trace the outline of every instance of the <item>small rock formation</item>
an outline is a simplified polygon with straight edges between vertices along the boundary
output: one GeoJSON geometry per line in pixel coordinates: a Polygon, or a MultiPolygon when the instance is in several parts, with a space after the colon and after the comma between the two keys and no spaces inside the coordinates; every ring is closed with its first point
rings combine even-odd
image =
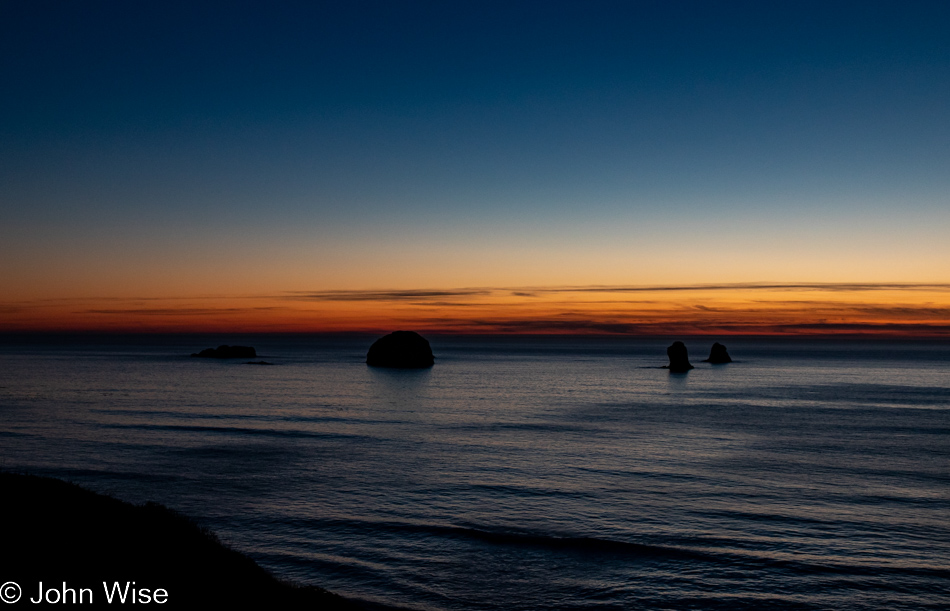
{"type": "Polygon", "coordinates": [[[686,347],[681,341],[677,341],[667,348],[667,354],[670,360],[670,364],[664,368],[669,368],[671,373],[679,373],[688,371],[694,368],[689,361],[686,347]]]}
{"type": "Polygon", "coordinates": [[[221,359],[240,358],[257,358],[256,350],[252,347],[222,345],[217,348],[209,348],[196,353],[191,354],[192,357],[213,358],[221,359]]]}
{"type": "Polygon", "coordinates": [[[704,361],[713,364],[720,364],[733,362],[727,351],[725,346],[717,342],[712,345],[709,357],[704,361]]]}
{"type": "Polygon", "coordinates": [[[429,342],[417,333],[412,331],[395,331],[375,341],[370,348],[367,354],[366,363],[371,366],[397,368],[425,368],[432,367],[434,363],[434,358],[429,342]]]}

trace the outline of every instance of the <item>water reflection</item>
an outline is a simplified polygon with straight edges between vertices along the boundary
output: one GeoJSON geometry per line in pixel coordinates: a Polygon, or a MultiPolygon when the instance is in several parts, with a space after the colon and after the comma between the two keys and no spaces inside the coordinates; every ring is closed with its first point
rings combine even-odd
{"type": "Polygon", "coordinates": [[[421,407],[427,398],[431,375],[431,369],[402,369],[367,367],[368,377],[367,389],[370,401],[369,405],[374,405],[378,408],[387,407],[403,412],[413,412],[421,407]]]}
{"type": "Polygon", "coordinates": [[[424,388],[428,385],[432,369],[410,369],[367,367],[367,370],[372,381],[379,384],[392,391],[398,390],[403,391],[411,391],[424,388]]]}
{"type": "Polygon", "coordinates": [[[670,372],[667,378],[667,384],[669,389],[679,391],[687,390],[690,373],[688,372],[670,372]]]}

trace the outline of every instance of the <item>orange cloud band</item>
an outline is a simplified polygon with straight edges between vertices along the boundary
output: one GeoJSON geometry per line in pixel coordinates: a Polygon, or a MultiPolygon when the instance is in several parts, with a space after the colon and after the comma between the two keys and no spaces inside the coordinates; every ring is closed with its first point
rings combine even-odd
{"type": "Polygon", "coordinates": [[[271,295],[153,298],[71,299],[0,303],[0,331],[228,332],[378,332],[401,328],[432,332],[473,333],[692,335],[756,334],[777,335],[847,334],[920,337],[950,337],[950,284],[755,283],[711,285],[476,288],[419,290],[300,291],[271,295]]]}

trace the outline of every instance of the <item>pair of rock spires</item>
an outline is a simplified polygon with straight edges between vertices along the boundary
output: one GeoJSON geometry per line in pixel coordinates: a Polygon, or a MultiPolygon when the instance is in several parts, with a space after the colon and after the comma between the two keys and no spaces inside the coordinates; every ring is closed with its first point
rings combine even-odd
{"type": "MultiPolygon", "coordinates": [[[[667,367],[671,372],[676,373],[689,371],[693,367],[689,361],[686,346],[680,341],[675,341],[667,350],[667,354],[670,360],[670,364],[667,367]]],[[[709,357],[703,362],[708,362],[712,364],[720,364],[732,362],[724,345],[717,342],[713,344],[709,357]]]]}

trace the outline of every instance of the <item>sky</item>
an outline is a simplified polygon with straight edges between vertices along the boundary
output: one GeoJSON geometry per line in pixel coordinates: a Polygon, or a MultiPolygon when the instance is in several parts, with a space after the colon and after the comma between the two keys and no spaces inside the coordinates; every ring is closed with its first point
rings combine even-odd
{"type": "Polygon", "coordinates": [[[0,2],[0,331],[45,330],[174,331],[382,331],[404,328],[433,332],[694,334],[837,333],[950,336],[950,4],[943,2],[556,2],[173,2],[0,2]]]}

